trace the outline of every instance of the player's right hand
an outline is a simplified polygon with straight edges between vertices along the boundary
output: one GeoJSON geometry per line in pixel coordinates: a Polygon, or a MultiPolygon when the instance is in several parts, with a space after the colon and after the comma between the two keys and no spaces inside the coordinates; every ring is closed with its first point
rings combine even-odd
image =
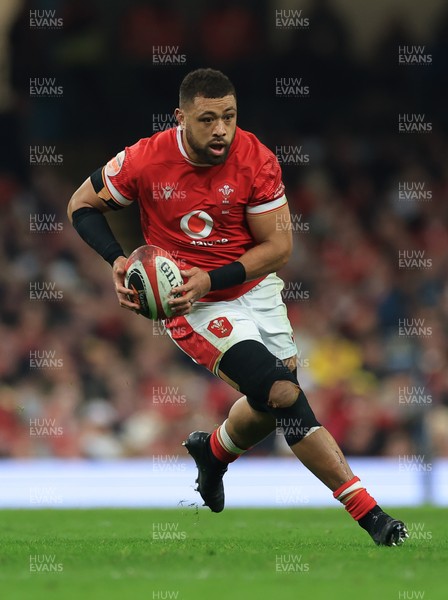
{"type": "Polygon", "coordinates": [[[114,261],[113,268],[113,279],[117,296],[120,306],[129,310],[136,312],[140,309],[140,305],[138,303],[130,301],[130,298],[134,297],[134,291],[125,287],[124,282],[126,272],[125,267],[127,259],[123,255],[114,261]]]}

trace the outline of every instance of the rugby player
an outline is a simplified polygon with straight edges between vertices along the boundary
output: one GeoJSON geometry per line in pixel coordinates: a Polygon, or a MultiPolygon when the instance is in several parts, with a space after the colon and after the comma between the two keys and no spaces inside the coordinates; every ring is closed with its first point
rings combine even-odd
{"type": "Polygon", "coordinates": [[[198,467],[198,490],[205,504],[215,513],[224,509],[223,477],[229,464],[280,426],[287,443],[297,458],[332,491],[334,496],[378,545],[400,545],[408,536],[405,525],[383,511],[352,471],[333,437],[317,420],[297,379],[297,350],[281,293],[283,282],[275,274],[289,259],[292,247],[291,227],[277,227],[277,223],[289,223],[289,211],[280,167],[276,158],[254,135],[237,127],[237,104],[234,86],[222,72],[211,69],[199,69],[189,73],[181,83],[179,105],[175,112],[178,126],[143,139],[121,151],[103,167],[95,171],[76,191],[69,202],[68,215],[79,235],[112,266],[115,289],[121,306],[137,312],[140,307],[124,284],[126,256],[103,215],[106,211],[123,209],[135,201],[139,202],[142,231],[146,242],[170,251],[183,266],[184,284],[173,290],[170,303],[175,315],[163,322],[172,340],[195,361],[244,394],[231,408],[227,419],[214,432],[192,432],[184,443],[198,467]]]}

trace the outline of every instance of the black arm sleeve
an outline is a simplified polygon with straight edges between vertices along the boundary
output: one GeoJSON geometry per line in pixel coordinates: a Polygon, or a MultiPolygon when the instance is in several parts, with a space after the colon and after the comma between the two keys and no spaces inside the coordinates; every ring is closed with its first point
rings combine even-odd
{"type": "Polygon", "coordinates": [[[83,240],[90,246],[108,262],[112,265],[118,256],[124,256],[124,252],[114,236],[104,215],[98,209],[91,207],[84,207],[78,209],[73,212],[72,217],[73,226],[83,240]]]}

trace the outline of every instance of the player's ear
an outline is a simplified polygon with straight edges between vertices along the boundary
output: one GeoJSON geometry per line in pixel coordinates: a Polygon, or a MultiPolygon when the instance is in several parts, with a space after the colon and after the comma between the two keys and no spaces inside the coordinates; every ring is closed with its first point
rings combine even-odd
{"type": "Polygon", "coordinates": [[[183,129],[185,125],[185,117],[184,113],[181,108],[176,108],[175,111],[175,116],[178,123],[181,127],[183,129]]]}

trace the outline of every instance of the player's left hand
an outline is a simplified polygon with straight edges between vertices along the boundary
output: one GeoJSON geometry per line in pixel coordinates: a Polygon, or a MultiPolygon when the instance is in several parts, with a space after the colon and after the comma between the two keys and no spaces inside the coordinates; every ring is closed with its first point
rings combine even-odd
{"type": "Polygon", "coordinates": [[[188,278],[188,281],[182,285],[172,289],[170,293],[170,297],[169,304],[176,316],[181,316],[190,313],[192,309],[192,304],[210,291],[211,283],[210,278],[207,272],[196,267],[186,270],[181,270],[180,272],[183,278],[188,278]],[[177,294],[181,294],[180,298],[173,298],[177,294]]]}

